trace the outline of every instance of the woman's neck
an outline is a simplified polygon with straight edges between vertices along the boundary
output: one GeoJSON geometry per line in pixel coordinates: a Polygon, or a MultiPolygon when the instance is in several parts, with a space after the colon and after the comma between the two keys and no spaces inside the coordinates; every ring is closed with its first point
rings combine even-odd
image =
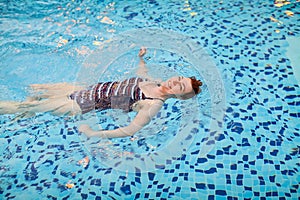
{"type": "Polygon", "coordinates": [[[165,87],[160,84],[149,82],[141,82],[139,86],[144,94],[148,97],[157,98],[159,98],[165,100],[171,97],[166,91],[167,91],[165,87]]]}

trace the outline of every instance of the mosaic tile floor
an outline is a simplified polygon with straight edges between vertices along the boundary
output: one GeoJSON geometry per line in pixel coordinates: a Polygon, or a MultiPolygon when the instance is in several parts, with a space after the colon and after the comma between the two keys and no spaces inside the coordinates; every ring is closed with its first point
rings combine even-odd
{"type": "MultiPolygon", "coordinates": [[[[226,110],[222,127],[222,132],[211,145],[211,151],[204,155],[200,154],[205,138],[207,124],[200,124],[194,135],[194,139],[189,148],[183,150],[181,155],[172,159],[163,166],[156,166],[155,170],[146,171],[140,166],[135,167],[133,171],[122,171],[106,165],[94,156],[83,143],[81,137],[78,133],[76,121],[69,118],[55,117],[48,114],[40,114],[32,118],[15,120],[15,115],[0,115],[0,199],[211,199],[299,199],[300,166],[299,162],[300,108],[300,89],[295,74],[295,54],[288,53],[291,46],[289,38],[300,38],[300,3],[296,1],[211,1],[165,1],[147,0],[138,2],[129,1],[111,2],[106,1],[96,3],[92,1],[53,2],[1,3],[0,43],[1,69],[0,76],[1,100],[20,100],[26,96],[26,87],[32,83],[72,81],[80,65],[89,53],[115,36],[125,31],[143,28],[157,28],[176,31],[189,37],[207,51],[222,76],[226,94],[226,110]]],[[[140,139],[131,144],[147,151],[149,140],[140,139]]],[[[114,144],[123,142],[128,145],[131,138],[111,140],[114,144]]],[[[165,109],[167,115],[178,108],[175,103],[165,109]]]]}

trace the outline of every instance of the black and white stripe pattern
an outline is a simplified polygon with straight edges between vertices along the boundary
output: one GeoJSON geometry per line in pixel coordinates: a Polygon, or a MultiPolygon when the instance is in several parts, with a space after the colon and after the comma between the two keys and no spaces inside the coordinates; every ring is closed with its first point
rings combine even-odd
{"type": "MultiPolygon", "coordinates": [[[[103,107],[105,107],[103,109],[109,108],[111,106],[109,105],[104,105],[105,104],[110,104],[110,98],[114,96],[119,97],[117,96],[130,97],[131,101],[130,101],[132,104],[140,100],[145,98],[145,96],[140,89],[138,85],[141,82],[145,81],[145,79],[137,78],[132,78],[119,82],[110,82],[100,83],[90,86],[87,90],[77,91],[70,95],[70,98],[74,100],[78,103],[81,108],[91,108],[91,109],[95,107],[95,104],[103,103],[103,107]]],[[[97,108],[100,109],[102,108],[97,108]]]]}

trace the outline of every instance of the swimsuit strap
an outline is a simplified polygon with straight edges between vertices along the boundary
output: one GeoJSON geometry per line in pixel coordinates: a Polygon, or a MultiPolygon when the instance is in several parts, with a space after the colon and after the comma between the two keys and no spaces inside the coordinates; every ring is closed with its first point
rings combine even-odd
{"type": "MultiPolygon", "coordinates": [[[[151,100],[159,100],[163,102],[163,103],[166,101],[160,98],[156,98],[148,97],[142,92],[142,99],[146,100],[144,99],[151,100]]],[[[153,82],[156,84],[158,85],[156,86],[160,86],[160,83],[153,82]]],[[[142,90],[140,88],[137,89],[142,90]]],[[[148,80],[146,79],[145,79],[146,81],[148,80]]]]}
{"type": "Polygon", "coordinates": [[[146,97],[143,99],[154,100],[159,100],[163,102],[164,103],[166,101],[160,98],[156,98],[146,97]]]}

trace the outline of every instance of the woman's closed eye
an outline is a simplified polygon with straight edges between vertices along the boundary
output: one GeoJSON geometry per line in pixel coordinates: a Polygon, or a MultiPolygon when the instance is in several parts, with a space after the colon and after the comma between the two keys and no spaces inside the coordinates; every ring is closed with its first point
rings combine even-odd
{"type": "Polygon", "coordinates": [[[185,85],[182,83],[180,83],[180,89],[183,93],[185,89],[185,85]]]}

